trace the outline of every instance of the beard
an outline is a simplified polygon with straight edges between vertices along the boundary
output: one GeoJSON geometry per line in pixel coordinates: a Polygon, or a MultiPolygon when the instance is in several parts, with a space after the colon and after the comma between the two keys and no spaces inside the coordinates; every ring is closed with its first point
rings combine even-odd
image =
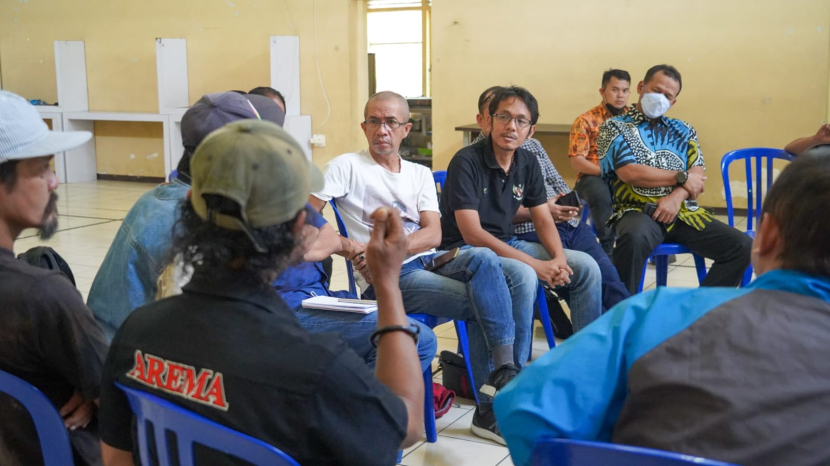
{"type": "Polygon", "coordinates": [[[46,240],[52,237],[57,230],[58,226],[57,209],[57,204],[58,196],[55,192],[51,192],[49,201],[44,211],[43,220],[39,228],[39,238],[42,240],[46,240]]]}

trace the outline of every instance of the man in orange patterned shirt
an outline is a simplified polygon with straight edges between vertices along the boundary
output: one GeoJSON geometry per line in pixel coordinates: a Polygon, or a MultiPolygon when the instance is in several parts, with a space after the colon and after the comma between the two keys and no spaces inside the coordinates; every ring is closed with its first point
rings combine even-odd
{"type": "Polygon", "coordinates": [[[572,167],[579,173],[574,190],[587,201],[591,212],[591,217],[603,250],[610,256],[614,248],[615,236],[613,229],[604,225],[613,213],[612,200],[610,189],[606,182],[600,177],[600,170],[597,152],[597,138],[600,126],[607,120],[628,110],[627,106],[631,80],[628,72],[617,69],[610,69],[603,73],[601,87],[599,91],[602,98],[601,104],[580,115],[574,122],[571,130],[569,155],[572,167]]]}

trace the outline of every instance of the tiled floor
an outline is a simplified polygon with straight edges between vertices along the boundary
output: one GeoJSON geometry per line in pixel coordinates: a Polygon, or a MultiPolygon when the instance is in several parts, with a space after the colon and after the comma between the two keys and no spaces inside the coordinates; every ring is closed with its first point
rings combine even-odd
{"type": "MultiPolygon", "coordinates": [[[[78,289],[86,300],[92,282],[123,219],[135,201],[144,193],[152,188],[152,184],[101,181],[97,182],[62,185],[58,188],[60,228],[53,238],[45,242],[39,240],[34,231],[26,231],[15,244],[15,251],[19,253],[37,245],[45,244],[56,249],[70,265],[75,275],[78,289]]],[[[493,442],[476,437],[470,432],[473,404],[460,398],[454,407],[437,422],[439,441],[433,444],[422,441],[406,450],[401,464],[411,466],[508,466],[513,464],[506,448],[493,442]]],[[[682,255],[669,267],[668,286],[698,287],[693,261],[690,255],[682,255]]],[[[450,323],[435,329],[439,343],[439,351],[458,347],[455,332],[450,323]]],[[[335,259],[332,281],[332,289],[347,289],[348,284],[344,260],[335,259]]],[[[549,349],[542,330],[537,324],[533,346],[533,359],[542,355],[549,349]]],[[[649,289],[655,286],[654,267],[648,267],[644,288],[649,289]]],[[[326,209],[326,218],[334,225],[330,209],[326,209]]],[[[741,218],[736,226],[741,229],[746,220],[741,218]]],[[[437,372],[435,380],[440,383],[441,375],[437,372]]],[[[437,359],[432,370],[437,371],[437,359]]]]}

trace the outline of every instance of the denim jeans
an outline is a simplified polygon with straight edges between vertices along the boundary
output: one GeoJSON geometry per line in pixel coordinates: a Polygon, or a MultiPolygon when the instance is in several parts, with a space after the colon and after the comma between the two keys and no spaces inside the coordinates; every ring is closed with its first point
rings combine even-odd
{"type": "MultiPolygon", "coordinates": [[[[339,334],[346,344],[356,352],[370,367],[374,368],[377,357],[377,349],[372,346],[369,339],[370,335],[377,329],[377,312],[363,314],[304,308],[300,307],[293,309],[302,327],[312,333],[333,332],[339,334]]],[[[430,328],[410,318],[409,323],[420,328],[419,340],[417,349],[423,372],[430,366],[437,351],[437,341],[434,333],[430,328]]]]}
{"type": "MultiPolygon", "coordinates": [[[[533,307],[536,294],[537,278],[532,268],[518,261],[499,257],[489,249],[465,246],[455,259],[433,272],[424,270],[424,264],[445,252],[423,256],[404,265],[401,273],[400,284],[407,313],[421,313],[469,322],[468,331],[471,354],[465,356],[470,358],[475,390],[485,384],[490,373],[495,369],[491,356],[492,348],[512,343],[514,351],[514,363],[520,368],[526,363],[531,345],[533,307]]],[[[480,401],[488,403],[489,397],[479,393],[480,401]]]]}
{"type": "MultiPolygon", "coordinates": [[[[583,252],[565,249],[567,263],[574,273],[570,278],[570,283],[565,285],[554,288],[554,291],[561,289],[567,289],[569,297],[567,302],[571,310],[571,319],[574,332],[578,331],[600,317],[602,310],[602,302],[601,273],[596,261],[589,255],[583,252]]],[[[513,247],[539,260],[550,260],[551,256],[542,244],[512,238],[506,242],[513,247]]]]}
{"type": "Polygon", "coordinates": [[[583,175],[577,182],[574,189],[579,195],[579,196],[587,201],[590,209],[591,218],[595,227],[602,249],[610,256],[613,251],[615,240],[615,233],[613,228],[605,225],[613,213],[611,190],[608,184],[600,176],[583,175]]]}
{"type": "MultiPolygon", "coordinates": [[[[603,250],[598,242],[596,236],[588,225],[580,222],[576,228],[566,223],[557,223],[557,227],[563,247],[569,249],[583,252],[589,255],[596,261],[601,273],[602,287],[602,312],[606,311],[630,296],[629,292],[619,275],[610,258],[603,250]]],[[[538,234],[534,231],[517,236],[521,240],[539,243],[538,234]]],[[[567,290],[563,293],[558,293],[562,298],[568,299],[567,290]]]]}

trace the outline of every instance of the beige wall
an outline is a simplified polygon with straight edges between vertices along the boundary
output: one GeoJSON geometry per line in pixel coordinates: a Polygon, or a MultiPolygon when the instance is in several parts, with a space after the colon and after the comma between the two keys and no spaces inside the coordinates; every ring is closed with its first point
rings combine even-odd
{"type": "MultiPolygon", "coordinates": [[[[120,0],[28,0],[24,2],[7,0],[0,2],[0,54],[3,87],[24,96],[54,102],[56,97],[53,41],[58,40],[83,40],[85,44],[90,110],[95,111],[158,112],[155,37],[187,38],[190,99],[192,103],[205,93],[237,89],[245,90],[270,83],[269,35],[299,35],[301,62],[301,112],[312,116],[313,132],[327,135],[327,147],[313,149],[313,160],[321,166],[336,155],[361,147],[362,100],[366,98],[366,51],[364,7],[360,0],[317,0],[317,21],[320,70],[332,113],[324,125],[328,109],[322,90],[315,57],[314,0],[150,0],[131,2],[120,0]]],[[[95,125],[99,172],[124,175],[164,176],[161,124],[100,122],[95,125]]]]}
{"type": "MultiPolygon", "coordinates": [[[[649,66],[660,63],[674,64],[683,74],[684,88],[669,116],[684,119],[696,127],[708,165],[707,191],[701,199],[703,205],[723,206],[719,160],[724,153],[737,148],[759,146],[781,147],[796,137],[814,133],[828,113],[828,83],[830,79],[830,3],[826,0],[698,0],[692,1],[648,0],[604,1],[526,0],[519,3],[473,0],[437,0],[433,2],[433,78],[435,168],[444,168],[461,145],[461,136],[453,127],[474,122],[478,94],[493,84],[515,84],[527,87],[540,100],[541,123],[571,123],[583,111],[599,103],[600,73],[612,66],[630,71],[635,87],[649,66]]],[[[566,177],[572,179],[564,136],[541,139],[556,165],[566,177]]]]}

